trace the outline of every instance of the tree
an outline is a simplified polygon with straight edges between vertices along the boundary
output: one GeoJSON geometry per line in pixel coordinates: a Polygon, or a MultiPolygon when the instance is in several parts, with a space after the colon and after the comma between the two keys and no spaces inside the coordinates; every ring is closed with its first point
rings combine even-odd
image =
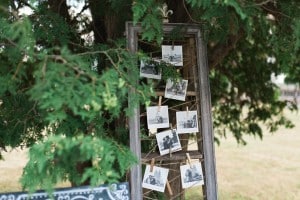
{"type": "Polygon", "coordinates": [[[162,43],[162,14],[160,9],[165,2],[174,13],[170,17],[170,22],[196,23],[203,28],[208,50],[215,133],[222,136],[231,131],[238,142],[245,143],[243,135],[248,134],[263,137],[261,123],[266,124],[273,133],[279,126],[292,127],[291,123],[283,114],[284,108],[295,109],[294,103],[278,101],[278,88],[271,81],[271,74],[286,73],[292,82],[299,83],[300,7],[298,0],[277,1],[271,0],[244,1],[240,0],[165,0],[107,0],[103,1],[83,0],[68,1],[64,0],[16,1],[2,0],[0,10],[0,89],[1,101],[0,148],[24,146],[30,147],[30,159],[24,171],[22,182],[25,188],[32,190],[42,187],[51,190],[54,183],[63,180],[70,180],[75,186],[88,182],[94,185],[119,180],[130,166],[137,162],[126,146],[128,139],[125,119],[118,116],[131,114],[126,105],[128,90],[134,88],[138,91],[131,104],[146,103],[153,94],[151,85],[137,84],[138,80],[137,60],[146,55],[140,53],[133,55],[127,51],[123,35],[126,21],[140,22],[143,28],[142,39],[162,43]],[[31,12],[22,15],[25,8],[31,12]],[[127,74],[128,70],[132,70],[132,77],[127,74]],[[268,62],[271,57],[274,62],[268,62]]]}

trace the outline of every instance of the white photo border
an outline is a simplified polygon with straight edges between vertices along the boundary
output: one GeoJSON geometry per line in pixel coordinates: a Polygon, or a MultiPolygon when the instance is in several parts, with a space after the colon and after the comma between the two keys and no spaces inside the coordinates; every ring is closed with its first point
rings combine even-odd
{"type": "Polygon", "coordinates": [[[142,183],[142,187],[147,189],[156,190],[154,191],[164,192],[167,181],[167,180],[169,169],[155,166],[153,166],[153,170],[151,173],[150,170],[151,166],[150,165],[146,165],[145,171],[142,183]]]}
{"type": "Polygon", "coordinates": [[[157,66],[155,66],[154,62],[159,65],[159,61],[155,59],[151,59],[149,60],[140,60],[140,77],[150,78],[152,79],[156,79],[160,80],[162,75],[162,73],[160,69],[157,69],[157,66]],[[154,63],[152,63],[148,65],[152,67],[150,69],[146,67],[147,62],[152,62],[154,63]],[[146,71],[143,71],[143,69],[146,70],[151,70],[149,71],[148,72],[147,74],[146,71]]]}
{"type": "Polygon", "coordinates": [[[190,164],[185,165],[181,165],[180,168],[181,178],[182,188],[187,188],[197,186],[204,185],[204,180],[202,168],[201,164],[198,160],[198,162],[193,162],[190,164]]]}
{"type": "Polygon", "coordinates": [[[183,56],[182,45],[163,45],[161,46],[162,52],[162,60],[175,66],[183,66],[183,56]]]}
{"type": "Polygon", "coordinates": [[[168,128],[169,126],[169,119],[168,106],[150,106],[146,108],[147,116],[147,121],[148,129],[163,128],[168,128]]]}
{"type": "Polygon", "coordinates": [[[173,99],[183,101],[185,101],[187,90],[188,84],[188,80],[183,79],[179,80],[176,81],[176,82],[170,79],[168,79],[166,83],[165,92],[165,98],[173,99]]]}
{"type": "Polygon", "coordinates": [[[182,149],[179,137],[178,138],[177,130],[175,129],[170,129],[156,134],[157,144],[159,148],[160,154],[161,155],[165,155],[171,152],[174,152],[179,151],[182,149]]]}
{"type": "Polygon", "coordinates": [[[194,133],[199,131],[198,120],[198,115],[196,110],[193,110],[189,111],[180,111],[176,112],[176,116],[177,132],[178,134],[185,133],[194,133]]]}

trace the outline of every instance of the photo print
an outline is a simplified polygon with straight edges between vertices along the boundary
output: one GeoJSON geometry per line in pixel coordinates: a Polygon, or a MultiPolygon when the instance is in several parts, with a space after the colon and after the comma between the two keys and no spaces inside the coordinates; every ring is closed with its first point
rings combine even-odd
{"type": "Polygon", "coordinates": [[[166,84],[165,93],[165,98],[168,98],[178,100],[185,101],[187,88],[188,84],[188,80],[181,79],[181,80],[176,81],[169,79],[168,79],[166,84]]]}
{"type": "Polygon", "coordinates": [[[175,66],[183,66],[183,57],[182,46],[166,45],[162,45],[162,60],[175,66]]]}
{"type": "Polygon", "coordinates": [[[190,165],[189,164],[180,166],[182,188],[187,188],[195,186],[204,185],[203,173],[202,170],[201,163],[199,162],[195,162],[190,165]]]}
{"type": "Polygon", "coordinates": [[[159,147],[160,155],[164,155],[170,153],[170,151],[171,149],[171,152],[175,152],[181,150],[181,146],[180,142],[176,129],[171,129],[173,130],[169,130],[157,133],[156,136],[158,147],[159,147]]]}
{"type": "Polygon", "coordinates": [[[150,60],[141,60],[140,63],[140,76],[143,77],[155,79],[161,79],[161,70],[159,68],[159,61],[152,59],[150,60]]]}
{"type": "Polygon", "coordinates": [[[168,128],[169,126],[169,121],[168,106],[150,106],[152,107],[147,107],[147,119],[148,129],[163,128],[168,128]]]}
{"type": "Polygon", "coordinates": [[[142,184],[142,187],[145,188],[161,192],[164,192],[167,180],[169,170],[170,169],[153,166],[153,169],[151,173],[150,170],[151,166],[149,165],[147,165],[145,171],[142,184]]]}
{"type": "Polygon", "coordinates": [[[198,122],[197,111],[178,111],[180,112],[176,112],[177,131],[178,134],[183,133],[191,133],[198,132],[198,122]]]}

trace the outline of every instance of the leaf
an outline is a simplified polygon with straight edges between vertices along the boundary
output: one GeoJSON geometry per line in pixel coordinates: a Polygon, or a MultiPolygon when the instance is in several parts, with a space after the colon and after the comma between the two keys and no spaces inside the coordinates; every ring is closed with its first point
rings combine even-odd
{"type": "Polygon", "coordinates": [[[247,16],[244,12],[242,8],[236,0],[225,0],[224,3],[226,5],[232,6],[235,10],[237,14],[241,17],[242,20],[246,19],[247,16]]]}
{"type": "Polygon", "coordinates": [[[54,187],[64,177],[68,177],[69,181],[80,184],[89,179],[92,185],[94,186],[105,183],[117,182],[131,166],[137,162],[136,158],[127,147],[116,144],[110,139],[91,137],[93,136],[85,136],[81,134],[81,135],[70,137],[66,137],[62,135],[48,137],[43,143],[36,144],[30,149],[29,160],[24,169],[24,175],[21,181],[24,187],[32,191],[33,191],[39,188],[50,189],[54,187]],[[82,175],[82,176],[74,169],[77,163],[83,162],[92,159],[94,164],[92,167],[86,169],[82,175]],[[27,182],[31,177],[35,177],[33,182],[27,182]]]}
{"type": "Polygon", "coordinates": [[[196,7],[201,8],[199,7],[208,8],[211,4],[211,0],[186,0],[187,4],[188,2],[192,7],[196,7]]]}

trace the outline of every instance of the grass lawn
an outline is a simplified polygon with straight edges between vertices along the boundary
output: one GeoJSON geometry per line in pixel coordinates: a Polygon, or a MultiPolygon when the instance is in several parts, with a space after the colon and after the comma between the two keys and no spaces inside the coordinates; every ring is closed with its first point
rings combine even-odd
{"type": "Polygon", "coordinates": [[[297,126],[293,129],[282,129],[275,134],[265,133],[263,140],[253,138],[247,138],[248,144],[245,146],[238,146],[232,137],[222,141],[221,146],[216,146],[216,155],[219,195],[220,199],[231,200],[296,200],[300,199],[300,114],[288,114],[297,126]]]}
{"type": "MultiPolygon", "coordinates": [[[[233,138],[229,138],[221,141],[221,145],[215,147],[216,153],[217,174],[218,178],[219,200],[296,200],[300,199],[300,114],[289,114],[290,118],[295,122],[296,126],[294,129],[282,129],[275,134],[265,133],[263,140],[258,138],[248,137],[246,139],[248,143],[246,146],[239,146],[233,138]]],[[[17,191],[21,190],[18,180],[22,172],[22,168],[25,164],[26,160],[26,152],[19,150],[4,154],[6,161],[0,161],[0,192],[17,191]]],[[[201,188],[196,188],[188,189],[187,200],[199,199],[201,188]]]]}

